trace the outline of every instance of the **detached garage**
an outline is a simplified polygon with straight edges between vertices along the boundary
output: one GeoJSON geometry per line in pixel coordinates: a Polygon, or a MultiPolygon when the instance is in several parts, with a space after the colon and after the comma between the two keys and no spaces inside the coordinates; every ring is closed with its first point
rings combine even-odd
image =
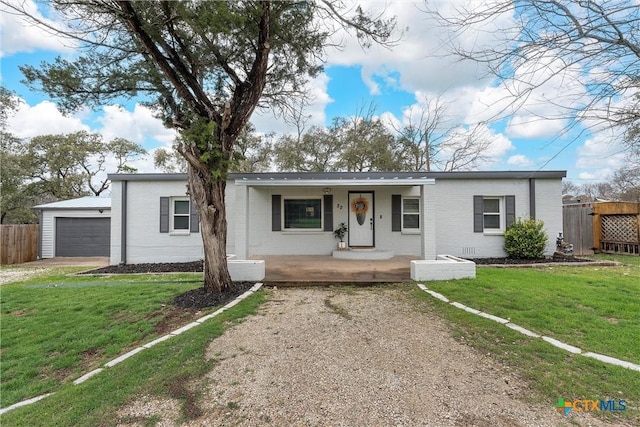
{"type": "Polygon", "coordinates": [[[39,258],[103,256],[108,257],[110,252],[111,198],[88,196],[76,199],[45,204],[33,208],[40,211],[40,231],[39,258]]]}

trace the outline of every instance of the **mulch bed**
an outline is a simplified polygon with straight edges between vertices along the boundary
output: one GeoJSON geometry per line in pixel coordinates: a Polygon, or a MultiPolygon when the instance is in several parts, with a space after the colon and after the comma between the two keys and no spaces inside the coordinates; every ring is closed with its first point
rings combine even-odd
{"type": "Polygon", "coordinates": [[[235,282],[233,287],[231,290],[221,293],[206,292],[203,286],[195,289],[190,290],[175,297],[173,303],[177,306],[183,308],[195,308],[199,309],[216,306],[223,305],[231,301],[251,288],[255,284],[252,282],[235,282]]]}
{"type": "Polygon", "coordinates": [[[109,266],[81,273],[82,274],[124,274],[147,273],[174,273],[203,272],[203,261],[193,261],[195,262],[173,263],[154,263],[132,264],[111,265],[109,266]]]}
{"type": "Polygon", "coordinates": [[[593,260],[571,257],[561,257],[534,259],[517,259],[505,257],[496,257],[494,258],[474,258],[468,259],[479,265],[518,265],[535,264],[548,263],[585,262],[590,262],[593,260]]]}
{"type": "MultiPolygon", "coordinates": [[[[191,309],[201,309],[209,307],[224,305],[251,288],[255,284],[252,282],[235,282],[232,289],[222,293],[208,292],[202,287],[190,290],[175,297],[173,303],[176,307],[191,309]]],[[[174,263],[150,263],[117,265],[113,265],[81,273],[79,274],[123,274],[168,273],[194,273],[203,272],[203,261],[194,261],[196,262],[174,263]]]]}

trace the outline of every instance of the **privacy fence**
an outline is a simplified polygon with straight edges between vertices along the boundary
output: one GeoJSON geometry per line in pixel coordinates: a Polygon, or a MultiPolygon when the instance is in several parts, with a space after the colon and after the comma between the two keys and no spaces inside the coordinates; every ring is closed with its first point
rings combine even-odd
{"type": "Polygon", "coordinates": [[[17,264],[36,260],[38,255],[38,238],[39,228],[37,224],[19,225],[0,225],[0,265],[17,264]]]}
{"type": "Polygon", "coordinates": [[[579,255],[588,255],[597,252],[636,255],[640,255],[640,204],[628,202],[598,202],[567,205],[563,206],[563,230],[565,241],[574,245],[574,254],[579,255]]]}

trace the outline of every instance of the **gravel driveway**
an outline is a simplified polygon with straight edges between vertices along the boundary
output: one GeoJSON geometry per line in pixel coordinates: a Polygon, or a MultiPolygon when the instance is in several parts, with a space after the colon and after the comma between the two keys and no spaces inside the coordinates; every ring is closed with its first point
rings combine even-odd
{"type": "MultiPolygon", "coordinates": [[[[213,370],[190,386],[207,391],[199,403],[199,417],[184,424],[190,426],[449,426],[513,426],[604,425],[590,416],[572,417],[573,424],[549,406],[527,404],[527,386],[505,367],[452,338],[445,322],[431,312],[426,304],[416,302],[401,291],[388,288],[318,288],[265,290],[271,293],[270,301],[262,307],[259,314],[234,327],[210,344],[207,357],[218,362],[213,370]]],[[[118,414],[121,420],[152,416],[162,419],[159,425],[175,425],[180,416],[178,402],[147,397],[124,408],[118,414]]]]}

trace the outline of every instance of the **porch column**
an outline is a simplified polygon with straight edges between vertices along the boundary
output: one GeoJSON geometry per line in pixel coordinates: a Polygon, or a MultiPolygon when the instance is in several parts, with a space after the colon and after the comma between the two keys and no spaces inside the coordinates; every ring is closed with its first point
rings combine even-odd
{"type": "Polygon", "coordinates": [[[236,201],[233,212],[227,212],[227,216],[232,215],[235,220],[235,255],[237,260],[246,260],[248,257],[248,228],[249,204],[249,189],[247,185],[242,184],[238,185],[236,182],[236,201]]]}
{"type": "Polygon", "coordinates": [[[421,233],[421,258],[427,260],[436,260],[436,223],[435,182],[429,182],[421,186],[421,195],[420,199],[421,203],[421,225],[420,229],[421,233]]]}

